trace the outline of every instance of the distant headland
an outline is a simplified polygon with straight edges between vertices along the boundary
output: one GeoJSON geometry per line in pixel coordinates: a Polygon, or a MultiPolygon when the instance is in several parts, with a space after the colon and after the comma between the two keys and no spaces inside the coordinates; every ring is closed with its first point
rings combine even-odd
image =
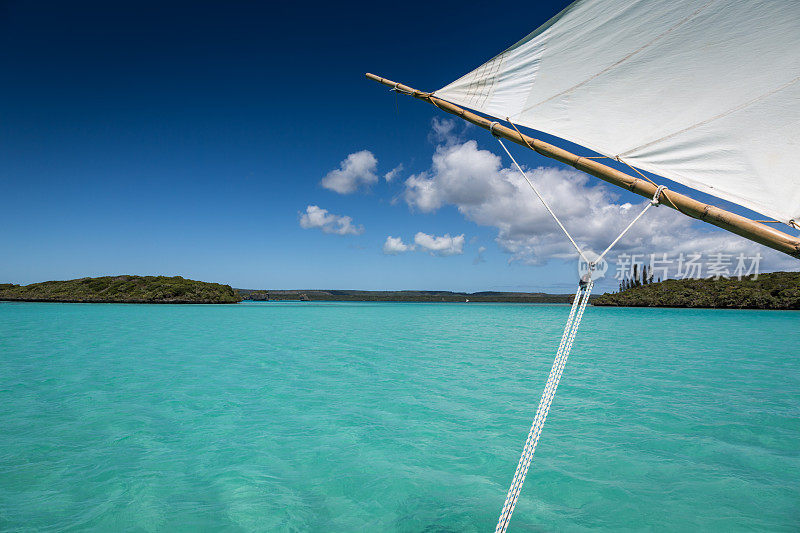
{"type": "Polygon", "coordinates": [[[461,303],[470,302],[519,303],[571,303],[573,294],[557,294],[514,292],[499,292],[487,291],[470,293],[466,292],[408,290],[398,291],[333,290],[267,290],[235,289],[247,300],[259,301],[276,300],[323,301],[422,302],[446,302],[461,303]]]}
{"type": "Polygon", "coordinates": [[[669,279],[660,282],[636,285],[616,293],[605,293],[590,302],[597,306],[656,307],[746,309],[793,310],[800,309],[800,272],[772,272],[758,275],[756,279],[745,277],[741,279],[669,279]]]}

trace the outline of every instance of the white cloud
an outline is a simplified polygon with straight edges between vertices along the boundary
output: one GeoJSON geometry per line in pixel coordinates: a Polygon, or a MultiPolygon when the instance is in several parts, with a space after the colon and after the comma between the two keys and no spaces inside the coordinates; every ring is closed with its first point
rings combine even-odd
{"type": "Polygon", "coordinates": [[[430,235],[419,231],[414,238],[415,244],[434,255],[445,256],[462,254],[465,241],[464,234],[452,237],[448,234],[441,236],[430,235]]]}
{"type": "Polygon", "coordinates": [[[401,237],[396,237],[388,236],[383,246],[383,253],[387,255],[396,255],[410,251],[413,251],[416,247],[412,244],[407,244],[403,242],[401,237]]]}
{"type": "Polygon", "coordinates": [[[410,176],[405,182],[406,188],[404,196],[408,204],[425,212],[434,211],[446,203],[462,206],[470,206],[479,204],[490,198],[512,193],[513,185],[500,172],[500,158],[490,152],[478,149],[476,141],[468,141],[462,144],[440,145],[433,157],[433,166],[430,171],[410,176]]]}
{"type": "Polygon", "coordinates": [[[477,265],[478,264],[486,262],[486,260],[483,255],[487,249],[485,246],[480,246],[478,249],[476,257],[473,260],[473,264],[477,265]]]}
{"type": "Polygon", "coordinates": [[[349,194],[354,192],[362,185],[366,186],[378,182],[378,177],[375,173],[377,166],[377,160],[373,154],[367,150],[363,150],[349,155],[340,164],[340,168],[329,172],[321,181],[322,186],[341,194],[349,194]]]}
{"type": "Polygon", "coordinates": [[[404,167],[402,163],[401,163],[390,171],[388,172],[384,175],[384,179],[388,182],[390,182],[394,179],[403,171],[404,167]]]}
{"type": "MultiPolygon", "coordinates": [[[[475,140],[458,143],[445,143],[437,147],[429,170],[406,178],[403,196],[410,208],[429,213],[445,205],[454,205],[465,218],[478,224],[498,228],[496,243],[511,256],[511,260],[540,265],[551,258],[573,259],[575,251],[523,178],[515,169],[505,168],[500,157],[491,152],[479,149],[475,140]]],[[[618,195],[605,185],[576,170],[540,167],[526,172],[570,232],[583,248],[598,252],[603,250],[642,209],[647,200],[636,204],[618,203],[618,195]]],[[[650,210],[615,247],[615,252],[661,253],[700,252],[707,254],[715,252],[755,254],[761,252],[770,268],[785,268],[794,266],[793,261],[737,236],[704,228],[697,222],[665,206],[650,210]]]]}
{"type": "Polygon", "coordinates": [[[305,213],[301,213],[300,222],[300,226],[305,229],[319,228],[325,233],[341,235],[358,235],[364,233],[364,227],[361,225],[354,225],[351,217],[331,214],[325,209],[321,208],[316,205],[308,205],[305,213]]]}
{"type": "Polygon", "coordinates": [[[458,136],[455,132],[457,125],[456,121],[452,119],[441,119],[438,117],[434,117],[431,122],[431,131],[429,135],[429,141],[437,143],[452,144],[458,141],[458,136]]]}

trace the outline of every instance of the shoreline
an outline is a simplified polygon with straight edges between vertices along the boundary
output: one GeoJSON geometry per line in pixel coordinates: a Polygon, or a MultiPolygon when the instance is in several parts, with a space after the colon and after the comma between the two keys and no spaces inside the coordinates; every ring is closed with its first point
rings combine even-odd
{"type": "Polygon", "coordinates": [[[191,300],[159,301],[131,300],[88,300],[66,299],[8,298],[0,298],[0,302],[44,303],[76,303],[99,304],[145,304],[164,305],[179,304],[183,305],[187,304],[210,305],[228,305],[240,303],[240,302],[195,301],[191,300]]]}

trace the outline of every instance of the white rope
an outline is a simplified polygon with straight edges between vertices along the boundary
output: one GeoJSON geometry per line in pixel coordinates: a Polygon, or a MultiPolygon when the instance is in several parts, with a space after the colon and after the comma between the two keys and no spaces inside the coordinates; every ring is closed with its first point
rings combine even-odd
{"type": "MultiPolygon", "coordinates": [[[[588,265],[589,269],[586,279],[582,279],[572,305],[559,346],[530,430],[499,518],[495,533],[505,533],[519,497],[546,419],[569,355],[593,287],[592,273],[595,266],[622,238],[647,211],[651,207],[659,205],[660,196],[665,187],[658,186],[652,199],[618,236],[594,261],[590,261],[514,158],[499,137],[495,136],[522,176],[567,237],[579,254],[588,265]]],[[[494,134],[493,129],[499,123],[493,122],[490,126],[490,133],[494,134]]]]}
{"type": "Polygon", "coordinates": [[[647,211],[651,207],[659,205],[659,198],[662,191],[667,187],[663,186],[658,186],[653,198],[644,208],[606,249],[595,259],[594,263],[598,263],[611,249],[633,226],[647,211]]]}
{"type": "Polygon", "coordinates": [[[541,398],[531,427],[497,524],[495,533],[505,533],[515,507],[542,431],[543,426],[548,414],[579,326],[587,304],[593,286],[593,282],[590,278],[584,286],[583,282],[575,295],[572,306],[557,353],[541,398]]]}
{"type": "MultiPolygon", "coordinates": [[[[501,137],[495,136],[498,141],[514,164],[516,168],[542,203],[546,209],[562,230],[584,261],[590,266],[590,270],[596,264],[605,256],[647,211],[650,207],[659,205],[659,199],[662,192],[667,187],[663,186],[658,186],[652,199],[644,208],[616,238],[594,261],[590,261],[545,200],[520,166],[502,141],[501,137]]],[[[493,127],[499,123],[493,122],[490,126],[490,131],[494,136],[493,127]]]]}
{"type": "Polygon", "coordinates": [[[501,138],[495,137],[513,162],[519,172],[524,178],[549,213],[557,223],[582,258],[588,263],[590,262],[576,242],[552,210],[549,205],[539,192],[533,183],[528,177],[506,147],[501,138]]]}

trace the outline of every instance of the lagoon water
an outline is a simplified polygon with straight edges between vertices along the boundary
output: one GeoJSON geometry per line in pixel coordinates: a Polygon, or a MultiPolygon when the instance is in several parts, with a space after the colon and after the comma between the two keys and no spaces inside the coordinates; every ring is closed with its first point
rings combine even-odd
{"type": "MultiPolygon", "coordinates": [[[[0,303],[0,530],[203,531],[493,531],[548,372],[569,307],[557,305],[333,303],[249,303],[227,306],[0,303]]],[[[795,530],[800,526],[800,313],[786,312],[588,308],[510,527],[512,531],[653,530],[795,530]]]]}

